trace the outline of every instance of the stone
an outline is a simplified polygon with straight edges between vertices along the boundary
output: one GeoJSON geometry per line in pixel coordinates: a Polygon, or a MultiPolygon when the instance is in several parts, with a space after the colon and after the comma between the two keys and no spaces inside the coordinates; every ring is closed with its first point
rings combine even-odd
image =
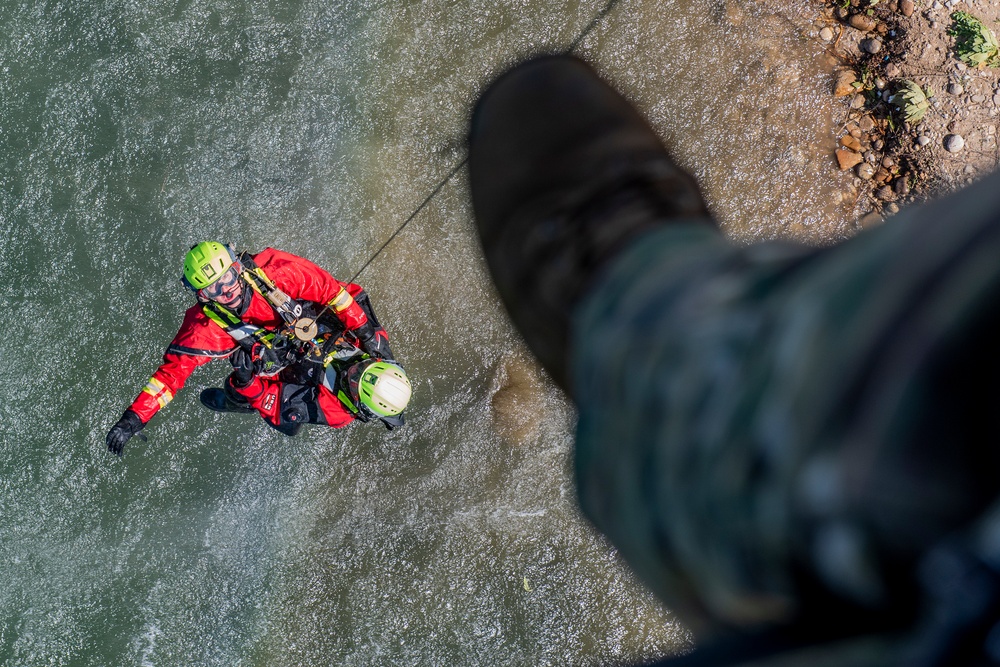
{"type": "Polygon", "coordinates": [[[914,0],[900,0],[899,5],[899,11],[906,17],[912,16],[915,10],[915,5],[914,0]]]}
{"type": "Polygon", "coordinates": [[[863,132],[867,133],[872,131],[875,126],[874,120],[870,116],[866,115],[860,118],[859,123],[859,129],[863,132]]]}
{"type": "Polygon", "coordinates": [[[926,135],[920,135],[916,140],[917,144],[922,147],[928,145],[932,141],[930,137],[926,135]]]}
{"type": "Polygon", "coordinates": [[[877,189],[875,193],[875,197],[882,201],[892,201],[895,197],[895,193],[891,186],[884,186],[877,189]]]}
{"type": "Polygon", "coordinates": [[[853,14],[848,20],[848,24],[856,29],[864,32],[868,32],[876,28],[877,23],[875,19],[865,14],[853,14]]]}
{"type": "Polygon", "coordinates": [[[857,151],[861,151],[861,145],[860,141],[856,138],[850,135],[846,135],[840,139],[841,145],[852,150],[857,151]]]}
{"type": "Polygon", "coordinates": [[[853,84],[857,81],[857,75],[853,70],[847,69],[843,69],[837,73],[834,86],[834,95],[837,97],[844,97],[855,93],[857,89],[853,84]]]}
{"type": "Polygon", "coordinates": [[[948,84],[947,91],[948,93],[954,95],[961,95],[964,91],[963,87],[960,83],[955,82],[948,84]]]}
{"type": "Polygon", "coordinates": [[[910,191],[909,180],[906,175],[894,179],[892,186],[896,195],[901,196],[907,195],[910,191]]]}
{"type": "Polygon", "coordinates": [[[882,50],[883,46],[882,41],[876,38],[869,38],[861,41],[860,46],[861,50],[870,54],[877,54],[882,50]]]}
{"type": "Polygon", "coordinates": [[[889,156],[885,156],[881,162],[882,167],[887,168],[885,169],[890,169],[895,166],[896,163],[893,157],[889,156]]]}
{"type": "Polygon", "coordinates": [[[857,94],[852,98],[850,107],[854,109],[859,109],[864,107],[866,102],[864,94],[857,94]]]}
{"type": "Polygon", "coordinates": [[[879,226],[884,221],[881,215],[875,212],[871,212],[862,217],[859,222],[862,229],[867,229],[879,226]]]}
{"type": "Polygon", "coordinates": [[[952,153],[956,153],[962,150],[965,144],[964,138],[958,134],[949,134],[944,139],[943,143],[945,150],[952,153]]]}
{"type": "Polygon", "coordinates": [[[857,164],[855,174],[860,178],[864,180],[870,180],[873,176],[875,172],[874,168],[870,164],[862,163],[858,165],[857,164]]]}
{"type": "Polygon", "coordinates": [[[879,168],[874,175],[874,180],[882,185],[891,179],[892,175],[887,169],[883,168],[879,168]]]}
{"type": "Polygon", "coordinates": [[[824,41],[829,42],[833,40],[834,36],[833,30],[829,27],[825,27],[819,31],[819,37],[824,41]]]}
{"type": "Polygon", "coordinates": [[[841,148],[834,151],[840,168],[843,171],[849,170],[862,162],[862,156],[856,152],[845,148],[841,148]]]}
{"type": "Polygon", "coordinates": [[[891,62],[886,65],[885,72],[886,76],[891,79],[897,78],[901,75],[901,71],[897,64],[893,62],[891,62]]]}

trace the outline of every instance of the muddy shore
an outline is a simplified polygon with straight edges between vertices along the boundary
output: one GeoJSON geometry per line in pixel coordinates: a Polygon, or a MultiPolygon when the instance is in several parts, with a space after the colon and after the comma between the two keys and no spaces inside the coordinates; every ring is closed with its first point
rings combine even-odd
{"type": "Polygon", "coordinates": [[[832,157],[836,168],[854,173],[849,196],[855,197],[855,211],[861,227],[875,225],[904,206],[956,190],[995,169],[1000,162],[997,133],[1000,122],[1000,69],[988,65],[970,66],[960,59],[955,32],[955,12],[967,12],[995,31],[1000,25],[1000,6],[990,0],[955,1],[925,0],[825,0],[820,6],[814,33],[824,45],[834,71],[831,92],[842,101],[843,114],[837,121],[838,148],[832,157]]]}

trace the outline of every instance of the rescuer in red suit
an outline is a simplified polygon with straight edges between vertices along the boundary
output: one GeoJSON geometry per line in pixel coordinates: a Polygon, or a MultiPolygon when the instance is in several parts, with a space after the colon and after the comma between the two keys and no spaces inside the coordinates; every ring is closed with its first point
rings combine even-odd
{"type": "MultiPolygon", "coordinates": [[[[393,359],[385,330],[380,326],[360,285],[341,282],[311,261],[270,247],[255,255],[237,253],[230,247],[211,240],[195,245],[185,256],[183,283],[197,295],[198,303],[186,310],[181,326],[164,353],[163,362],[109,433],[106,444],[111,452],[121,456],[125,442],[140,431],[159,410],[171,401],[197,367],[219,357],[231,360],[235,370],[222,389],[206,389],[200,398],[207,407],[221,411],[254,412],[256,408],[269,423],[292,436],[298,424],[282,429],[280,419],[274,419],[274,402],[263,397],[289,384],[289,375],[278,376],[295,362],[273,334],[297,321],[307,312],[353,342],[369,362],[393,359]]],[[[305,421],[341,427],[359,416],[358,409],[318,386],[318,382],[303,382],[313,388],[312,396],[298,396],[307,405],[305,421]]]]}

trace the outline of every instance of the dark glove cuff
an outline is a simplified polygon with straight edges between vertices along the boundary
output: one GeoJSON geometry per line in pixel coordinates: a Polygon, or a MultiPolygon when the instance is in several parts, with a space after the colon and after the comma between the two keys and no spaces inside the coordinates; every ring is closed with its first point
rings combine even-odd
{"type": "Polygon", "coordinates": [[[374,328],[370,322],[365,322],[365,323],[354,329],[353,332],[360,342],[364,344],[371,341],[375,336],[374,328]]]}
{"type": "Polygon", "coordinates": [[[136,412],[130,408],[125,410],[119,422],[119,423],[128,428],[131,434],[135,434],[144,428],[146,424],[141,419],[136,412]]]}
{"type": "Polygon", "coordinates": [[[254,378],[254,375],[244,375],[233,371],[228,378],[231,385],[237,389],[242,389],[248,387],[252,382],[254,378]]]}

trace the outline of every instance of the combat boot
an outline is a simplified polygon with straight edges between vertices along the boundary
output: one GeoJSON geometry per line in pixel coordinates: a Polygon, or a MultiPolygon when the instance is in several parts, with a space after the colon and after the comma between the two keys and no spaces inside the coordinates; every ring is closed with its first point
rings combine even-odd
{"type": "Polygon", "coordinates": [[[474,110],[469,138],[470,182],[473,207],[486,259],[503,302],[528,345],[557,383],[569,392],[567,364],[570,346],[570,321],[574,307],[608,261],[643,234],[673,223],[713,224],[694,179],[675,165],[655,133],[637,111],[584,63],[569,56],[543,56],[525,63],[504,74],[485,91],[474,110]]]}

